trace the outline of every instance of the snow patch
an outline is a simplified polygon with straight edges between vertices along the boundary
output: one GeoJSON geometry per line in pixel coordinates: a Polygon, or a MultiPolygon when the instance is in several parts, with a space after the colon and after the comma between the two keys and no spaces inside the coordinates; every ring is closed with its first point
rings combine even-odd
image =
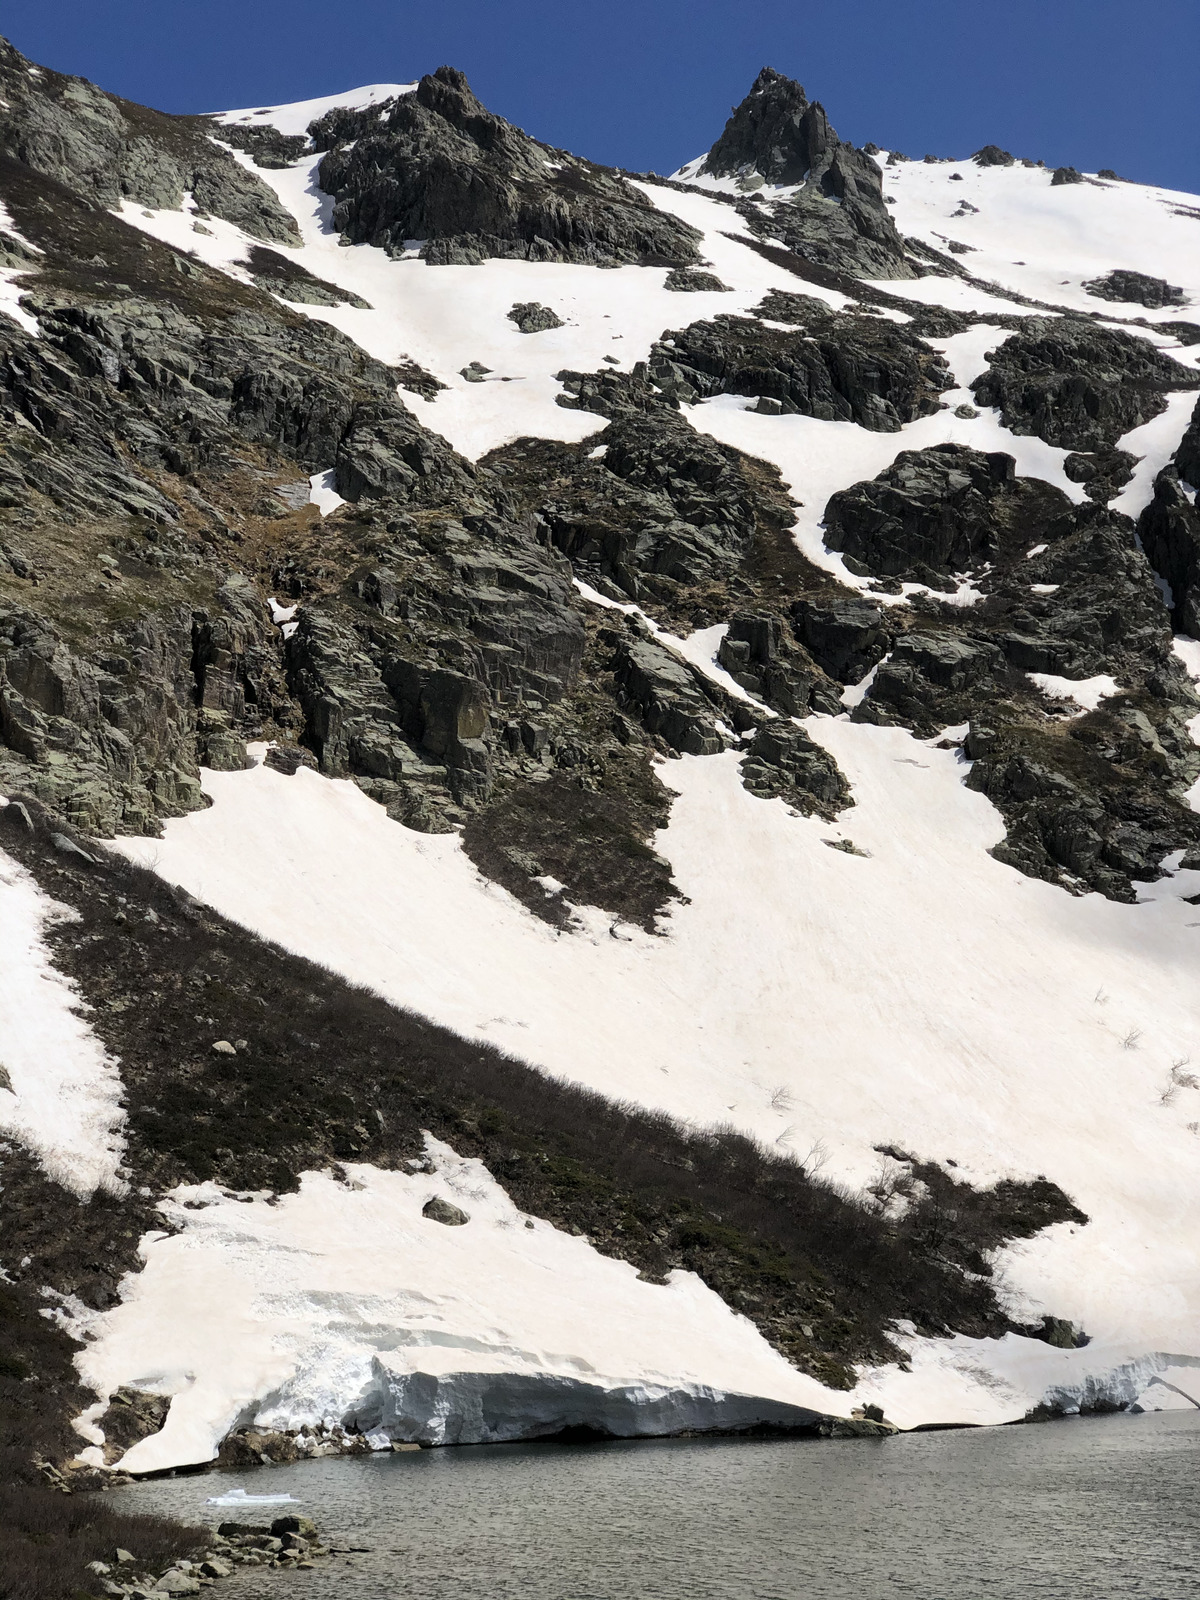
{"type": "Polygon", "coordinates": [[[0,1086],[0,1129],[36,1153],[50,1178],[84,1198],[99,1188],[122,1194],[125,1185],[119,1172],[124,1146],[120,1072],[82,1016],[80,998],[73,984],[52,965],[44,933],[53,922],[73,919],[73,913],[44,895],[29,872],[0,850],[0,1061],[10,1086],[0,1086]]]}
{"type": "Polygon", "coordinates": [[[1085,711],[1095,711],[1102,701],[1118,692],[1118,685],[1112,675],[1100,674],[1084,680],[1073,680],[1050,674],[1030,672],[1026,675],[1049,697],[1059,700],[1071,700],[1085,711]]]}

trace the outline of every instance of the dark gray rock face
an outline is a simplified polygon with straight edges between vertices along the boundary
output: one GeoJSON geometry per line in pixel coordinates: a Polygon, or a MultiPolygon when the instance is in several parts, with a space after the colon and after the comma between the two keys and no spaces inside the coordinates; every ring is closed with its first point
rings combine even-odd
{"type": "Polygon", "coordinates": [[[1086,453],[1075,452],[1065,457],[1063,463],[1064,474],[1072,481],[1083,484],[1088,497],[1101,504],[1108,504],[1131,479],[1137,458],[1127,451],[1112,449],[1086,453]]]}
{"type": "Polygon", "coordinates": [[[916,275],[885,205],[879,168],[869,155],[838,139],[819,103],[809,102],[801,85],[769,68],[763,68],[745,100],[734,111],[700,170],[715,176],[744,178],[748,190],[765,182],[783,186],[802,185],[799,194],[768,209],[756,231],[782,239],[787,247],[817,262],[865,277],[906,278],[916,275]]]}
{"type": "Polygon", "coordinates": [[[1008,152],[993,144],[989,144],[980,149],[971,158],[976,165],[981,167],[1000,166],[1014,166],[1014,157],[1008,152]]]}
{"type": "Polygon", "coordinates": [[[836,714],[842,710],[838,695],[810,653],[801,647],[784,617],[768,614],[739,614],[732,617],[718,650],[718,660],[740,686],[787,717],[801,717],[813,708],[836,714]]]}
{"type": "Polygon", "coordinates": [[[715,724],[720,711],[717,691],[693,668],[645,632],[638,628],[616,642],[612,668],[618,691],[618,703],[638,716],[646,730],[680,753],[694,755],[713,755],[726,748],[727,740],[715,724]]]}
{"type": "Polygon", "coordinates": [[[661,407],[644,417],[619,416],[606,432],[604,461],[580,463],[568,493],[554,492],[540,508],[552,540],[583,576],[604,575],[633,599],[643,597],[647,580],[658,575],[676,584],[692,584],[732,575],[746,555],[761,523],[764,509],[744,474],[738,453],[693,429],[681,416],[661,407]]]}
{"type": "Polygon", "coordinates": [[[1122,331],[1098,327],[1086,320],[1063,317],[1055,319],[1029,318],[1026,332],[1015,334],[988,355],[989,367],[971,386],[979,405],[1000,407],[1003,424],[1017,434],[1035,434],[1051,444],[1078,452],[1111,449],[1122,435],[1165,410],[1167,393],[1200,387],[1200,375],[1191,373],[1153,347],[1148,341],[1122,331]]]}
{"type": "Polygon", "coordinates": [[[531,334],[564,326],[562,319],[548,307],[535,302],[515,303],[507,317],[516,324],[522,334],[531,334]]]}
{"type": "Polygon", "coordinates": [[[803,597],[794,603],[791,614],[797,638],[822,669],[837,682],[848,685],[860,683],[891,647],[892,633],[887,626],[883,609],[870,601],[853,595],[834,594],[818,597],[803,597]]]}
{"type": "Polygon", "coordinates": [[[1139,304],[1148,309],[1160,309],[1173,306],[1183,306],[1186,302],[1182,288],[1171,285],[1162,279],[1128,269],[1114,269],[1102,277],[1084,283],[1083,287],[1089,294],[1108,301],[1139,304]]]}
{"type": "Polygon", "coordinates": [[[335,197],[334,226],[355,243],[368,242],[400,255],[411,241],[421,241],[421,256],[431,264],[474,264],[492,257],[611,265],[624,264],[686,265],[697,260],[697,232],[656,207],[615,173],[539,143],[480,105],[460,72],[444,66],[421,80],[415,93],[363,111],[334,110],[309,128],[317,148],[329,151],[320,165],[320,187],[335,197]]]}
{"type": "Polygon", "coordinates": [[[666,394],[689,402],[726,392],[776,401],[781,412],[854,422],[873,431],[896,432],[905,423],[938,410],[941,392],[954,384],[942,357],[903,327],[876,317],[830,314],[822,306],[795,334],[765,327],[757,318],[724,316],[669,333],[652,348],[647,375],[666,394]]]}
{"type": "Polygon", "coordinates": [[[1054,169],[1050,186],[1059,186],[1084,183],[1087,179],[1071,165],[1054,169]]]}
{"type": "Polygon", "coordinates": [[[1139,518],[1139,534],[1149,562],[1170,586],[1172,598],[1172,620],[1176,629],[1193,637],[1200,636],[1200,512],[1193,498],[1185,492],[1177,466],[1172,465],[1163,470],[1156,479],[1153,499],[1139,518]]]}
{"type": "Polygon", "coordinates": [[[853,803],[847,783],[831,757],[800,727],[788,720],[777,718],[761,724],[749,744],[742,765],[743,782],[750,793],[762,799],[781,798],[805,815],[819,814],[829,819],[853,803]]]}
{"type": "Polygon", "coordinates": [[[83,79],[35,68],[13,47],[0,38],[0,152],[110,208],[126,200],[154,209],[180,209],[185,191],[192,192],[197,208],[233,222],[255,237],[283,244],[300,244],[296,223],[269,187],[209,139],[206,119],[172,117],[104,93],[83,79]]]}
{"type": "Polygon", "coordinates": [[[1174,462],[1180,477],[1194,489],[1200,489],[1200,401],[1198,401],[1175,455],[1174,462]]]}
{"type": "Polygon", "coordinates": [[[982,453],[961,445],[946,444],[919,451],[905,451],[874,480],[858,484],[831,497],[825,512],[826,545],[858,560],[872,573],[924,582],[946,574],[973,570],[985,563],[1023,555],[1032,545],[1060,538],[1074,527],[1074,507],[1064,494],[1039,480],[1016,478],[1014,458],[1002,452],[982,453]]]}
{"type": "MultiPolygon", "coordinates": [[[[560,703],[576,683],[583,655],[584,633],[565,564],[537,539],[531,527],[479,516],[424,529],[394,516],[383,534],[367,534],[375,560],[351,574],[345,588],[358,604],[304,609],[287,650],[289,682],[301,706],[322,773],[352,777],[397,819],[424,829],[444,829],[489,800],[498,771],[505,767],[505,729],[560,703]]],[[[531,734],[527,753],[519,736],[508,754],[552,757],[543,729],[540,741],[531,734]]]]}

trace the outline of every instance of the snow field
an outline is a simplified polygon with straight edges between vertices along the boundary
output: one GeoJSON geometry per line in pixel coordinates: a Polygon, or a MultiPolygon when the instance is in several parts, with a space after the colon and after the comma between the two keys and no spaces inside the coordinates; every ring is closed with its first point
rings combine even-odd
{"type": "Polygon", "coordinates": [[[838,759],[858,802],[832,826],[749,796],[738,781],[737,754],[665,762],[660,773],[677,795],[669,827],[655,839],[690,902],[673,910],[663,939],[630,927],[611,938],[612,917],[584,909],[579,932],[560,936],[475,873],[455,836],[419,836],[397,825],[353,786],[302,770],[289,779],[266,768],[203,775],[213,808],[167,823],[163,841],[122,840],[119,848],[243,924],[471,1038],[486,1039],[552,1072],[702,1125],[728,1121],[767,1145],[826,1153],[828,1174],[858,1186],[875,1174],[881,1142],[955,1162],[973,1183],[1045,1172],[1091,1216],[1088,1227],[1058,1226],[1003,1253],[1011,1302],[1031,1318],[1046,1310],[1084,1325],[1096,1343],[1073,1357],[1082,1373],[1104,1352],[1200,1354],[1200,1243],[1190,1222],[1200,1197],[1200,1091],[1162,1099],[1172,1065],[1193,1051],[1200,1008],[1191,980],[1197,912],[1185,900],[1196,873],[1166,880],[1144,904],[1124,906],[1028,880],[985,854],[1004,829],[990,802],[963,787],[959,758],[899,731],[813,717],[805,726],[838,759]],[[849,837],[869,860],[826,847],[849,837]]]}
{"type": "MultiPolygon", "coordinates": [[[[913,161],[888,168],[884,151],[878,157],[893,219],[902,235],[915,235],[945,253],[948,239],[968,245],[972,251],[957,258],[971,275],[1044,302],[1125,319],[1143,316],[1152,321],[1196,320],[1196,307],[1147,311],[1140,306],[1108,302],[1088,294],[1081,285],[1117,268],[1137,270],[1183,288],[1189,301],[1200,301],[1200,261],[1194,216],[1176,214],[1200,205],[1199,197],[1176,191],[1106,180],[1051,187],[1051,171],[1020,166],[979,168],[970,160],[930,165],[913,161]],[[956,215],[963,200],[979,209],[956,215]]],[[[963,283],[954,291],[946,279],[925,278],[913,283],[880,283],[891,293],[965,309],[985,309],[950,299],[947,293],[976,292],[963,283]]],[[[1194,365],[1196,351],[1183,358],[1194,365]]]]}
{"type": "Polygon", "coordinates": [[[108,1056],[80,1013],[80,1000],[72,983],[53,967],[43,934],[50,922],[73,914],[43,894],[28,871],[0,850],[0,1062],[8,1081],[0,1080],[0,1133],[23,1143],[37,1155],[49,1177],[85,1199],[99,1187],[120,1193],[125,1186],[119,1170],[123,1151],[121,1085],[117,1063],[108,1056]]]}
{"type": "Polygon", "coordinates": [[[415,92],[418,82],[414,81],[406,84],[381,84],[362,86],[342,93],[267,108],[233,110],[214,114],[216,124],[273,127],[286,136],[306,135],[310,123],[335,108],[363,109],[390,99],[415,92]]]}

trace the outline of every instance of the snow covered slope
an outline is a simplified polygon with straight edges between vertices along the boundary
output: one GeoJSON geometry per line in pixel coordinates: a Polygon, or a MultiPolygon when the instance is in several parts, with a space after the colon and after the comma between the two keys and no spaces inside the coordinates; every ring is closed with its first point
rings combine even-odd
{"type": "MultiPolygon", "coordinates": [[[[267,765],[265,744],[202,775],[208,808],[166,820],[162,838],[122,837],[113,848],[255,933],[472,1040],[487,1041],[553,1075],[701,1128],[725,1124],[862,1192],[900,1150],[944,1163],[973,1186],[1048,1176],[1088,1215],[1002,1249],[995,1262],[1006,1309],[1023,1324],[1065,1318],[1091,1338],[1076,1349],[1022,1337],[932,1339],[901,1328],[906,1364],[861,1372],[851,1395],[802,1375],[693,1274],[676,1271],[664,1287],[545,1222],[524,1218],[488,1171],[431,1140],[431,1170],[386,1172],[364,1161],[302,1174],[298,1194],[231,1194],[214,1184],[180,1186],[163,1203],[172,1232],[143,1240],[144,1271],[124,1280],[121,1303],[92,1319],[81,1369],[102,1397],[125,1385],[174,1397],[165,1429],[135,1445],[123,1464],[139,1472],[210,1459],[231,1427],[289,1428],[354,1420],[375,1442],[515,1439],[578,1424],[629,1434],[800,1420],[873,1400],[900,1424],[1015,1421],[1037,1405],[1156,1404],[1200,1359],[1200,1088],[1195,1077],[1200,870],[1175,849],[1130,904],[1025,875],[991,854],[1007,833],[1000,810],[970,786],[965,722],[928,736],[855,716],[889,657],[796,721],[848,782],[852,803],[833,822],[747,791],[734,711],[790,721],[730,675],[726,618],[680,638],[654,622],[645,635],[725,694],[710,755],[658,752],[655,770],[673,803],[652,843],[681,893],[652,929],[585,903],[555,926],[480,872],[457,832],[419,832],[396,821],[354,781],[267,765]],[[434,1194],[464,1208],[470,1223],[447,1228],[421,1212],[434,1194]]],[[[875,282],[877,321],[903,328],[931,306],[971,319],[925,341],[946,358],[950,385],[914,419],[885,430],[763,405],[758,393],[685,394],[681,415],[696,432],[775,468],[795,504],[794,544],[836,598],[899,614],[942,599],[962,615],[987,604],[986,571],[890,584],[824,542],[829,497],[886,471],[900,454],[947,444],[1014,459],[1016,479],[1051,485],[1071,510],[1090,507],[1074,449],[1010,427],[970,389],[1025,317],[1088,313],[1196,375],[1200,199],[1098,178],[1058,184],[1035,166],[889,162],[877,157],[898,233],[944,257],[943,271],[875,282]],[[1166,278],[1182,299],[1148,315],[1083,288],[1117,268],[1166,278]]],[[[442,386],[400,392],[408,411],[471,463],[520,438],[574,445],[618,423],[575,402],[561,372],[645,377],[683,325],[732,315],[795,335],[757,309],[767,295],[806,295],[838,313],[855,306],[853,279],[807,271],[748,216],[798,192],[700,175],[698,161],[636,193],[698,232],[701,269],[721,282],[680,292],[678,269],[512,258],[430,267],[416,239],[395,254],[338,233],[316,152],[268,169],[233,151],[296,220],[301,242],[287,259],[355,304],[279,299],[392,367],[413,363],[442,386]],[[509,312],[534,301],[562,324],[522,334],[509,312]]],[[[42,1028],[63,1034],[62,1076],[24,1090],[30,1038],[0,1043],[19,1101],[6,1124],[84,1187],[117,1180],[116,1067],[57,1000],[42,1028]],[[79,1084],[80,1125],[52,1130],[49,1099],[79,1084]]],[[[248,287],[258,240],[188,197],[179,208],[122,204],[121,220],[248,287]]],[[[1183,389],[1114,442],[1136,459],[1110,507],[1136,518],[1189,427],[1196,392],[1183,389]]],[[[1038,670],[1031,656],[1014,678],[1048,728],[1103,709],[1127,686],[1116,672],[1038,670]]],[[[226,113],[213,124],[299,135],[332,106],[373,107],[414,87],[378,85],[294,106],[226,113]]],[[[46,976],[36,937],[45,908],[14,867],[8,877],[18,974],[46,976]]],[[[350,522],[330,454],[302,462],[329,550],[350,522]]],[[[638,609],[576,577],[571,599],[588,627],[638,609]]],[[[387,542],[368,517],[349,584],[365,608],[381,580],[360,565],[387,542]]],[[[498,609],[549,581],[494,562],[498,609]]],[[[311,586],[298,582],[272,620],[303,626],[311,586]]],[[[456,703],[455,739],[479,743],[467,702],[456,703]]],[[[332,727],[351,694],[311,697],[332,727]]],[[[537,739],[512,717],[512,748],[537,739]]],[[[364,647],[346,678],[371,667],[364,647]]]]}

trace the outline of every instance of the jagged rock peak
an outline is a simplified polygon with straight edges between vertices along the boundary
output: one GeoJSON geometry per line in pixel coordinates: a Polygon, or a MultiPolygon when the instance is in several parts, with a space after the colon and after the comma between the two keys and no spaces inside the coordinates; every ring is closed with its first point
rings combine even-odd
{"type": "Polygon", "coordinates": [[[732,179],[746,194],[769,185],[796,189],[794,196],[776,203],[768,221],[766,216],[747,219],[753,232],[768,233],[811,262],[867,278],[904,278],[916,275],[885,204],[879,166],[867,153],[839,139],[820,103],[809,101],[801,84],[769,68],[763,68],[745,100],[735,110],[695,176],[732,179]]]}
{"type": "Polygon", "coordinates": [[[460,70],[445,65],[420,80],[415,92],[360,110],[338,107],[309,126],[316,149],[328,151],[318,172],[321,189],[335,197],[334,226],[354,243],[367,242],[401,255],[416,242],[429,264],[475,264],[490,258],[599,264],[692,265],[698,258],[698,234],[691,227],[656,207],[617,173],[543,144],[480,104],[460,70]]]}
{"type": "Polygon", "coordinates": [[[809,101],[801,84],[766,66],[759,73],[747,97],[733,111],[721,135],[709,152],[702,170],[717,177],[756,172],[771,184],[800,184],[839,142],[820,103],[809,101]]]}

